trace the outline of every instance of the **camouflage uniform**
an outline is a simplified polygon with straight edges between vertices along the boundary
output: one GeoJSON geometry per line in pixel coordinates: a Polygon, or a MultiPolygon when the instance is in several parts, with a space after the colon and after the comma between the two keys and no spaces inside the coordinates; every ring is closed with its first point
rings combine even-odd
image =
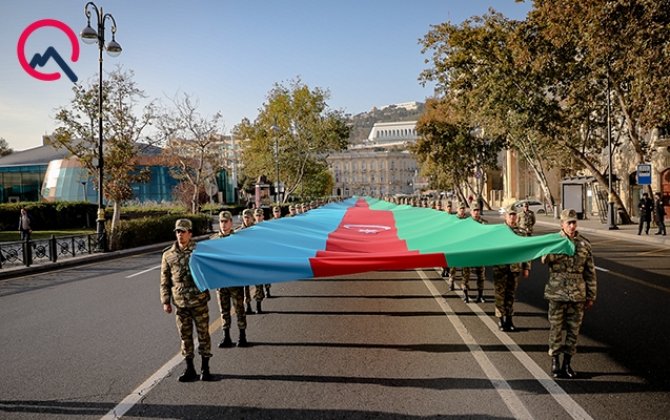
{"type": "Polygon", "coordinates": [[[531,209],[521,211],[518,215],[519,218],[518,222],[518,226],[523,229],[527,232],[527,236],[532,236],[534,226],[536,222],[536,218],[535,214],[531,209]]]}
{"type": "Polygon", "coordinates": [[[549,302],[548,317],[550,325],[548,354],[552,358],[551,371],[554,377],[575,378],[576,374],[571,367],[571,360],[576,351],[576,344],[585,309],[591,307],[596,300],[597,282],[590,242],[579,234],[577,230],[577,216],[574,209],[566,209],[561,212],[561,235],[572,242],[575,247],[575,252],[572,256],[561,254],[549,254],[541,258],[542,262],[548,264],[549,270],[549,278],[545,287],[544,296],[549,302]],[[563,362],[560,366],[560,357],[563,353],[563,362]],[[563,335],[565,331],[565,339],[563,343],[563,335]]]}
{"type": "MultiPolygon", "coordinates": [[[[230,287],[228,288],[222,288],[217,290],[217,294],[219,306],[221,312],[222,324],[222,328],[225,330],[230,328],[232,319],[231,314],[231,310],[234,305],[236,315],[238,328],[242,330],[246,329],[247,324],[244,306],[244,287],[230,287]]],[[[209,237],[212,239],[224,238],[229,236],[234,233],[226,234],[222,232],[219,232],[209,237]]]]}
{"type": "MultiPolygon", "coordinates": [[[[495,316],[500,319],[500,329],[506,331],[514,331],[515,329],[512,323],[513,309],[515,298],[515,292],[521,278],[524,270],[530,270],[530,262],[522,262],[510,264],[494,266],[492,271],[493,277],[495,300],[495,316]]],[[[526,230],[517,226],[506,225],[516,234],[520,236],[526,236],[526,230]]],[[[517,213],[513,208],[507,208],[507,213],[517,213]]]]}
{"type": "Polygon", "coordinates": [[[211,341],[209,333],[209,320],[208,303],[210,296],[209,291],[201,292],[194,283],[189,267],[189,262],[191,254],[195,248],[195,242],[191,240],[182,250],[176,242],[163,253],[161,267],[161,301],[164,305],[172,302],[176,308],[176,323],[181,339],[181,354],[188,359],[192,359],[194,355],[193,330],[193,323],[195,323],[198,336],[198,353],[204,358],[211,358],[211,341]]]}
{"type": "MultiPolygon", "coordinates": [[[[471,272],[473,269],[476,275],[477,288],[479,292],[480,298],[483,302],[483,294],[485,274],[485,267],[466,267],[462,269],[463,278],[462,287],[465,291],[469,290],[469,283],[471,272]]],[[[480,217],[478,218],[472,217],[473,220],[481,224],[488,224],[488,221],[480,217]]],[[[477,209],[481,208],[476,204],[473,209],[477,208],[477,209]]]]}
{"type": "MultiPolygon", "coordinates": [[[[456,273],[459,268],[451,266],[448,270],[448,280],[449,290],[455,290],[456,273]]],[[[457,213],[456,216],[459,219],[466,219],[470,216],[466,214],[462,214],[457,213]]],[[[460,203],[458,209],[465,209],[466,206],[465,203],[460,203]]],[[[462,278],[464,278],[466,274],[464,269],[460,268],[462,278]]],[[[469,271],[468,274],[469,276],[469,271]]]]}
{"type": "Polygon", "coordinates": [[[576,352],[576,344],[584,313],[584,306],[586,301],[594,302],[596,298],[597,282],[590,242],[578,233],[571,239],[561,231],[561,235],[572,241],[575,246],[575,254],[571,256],[562,254],[549,254],[541,259],[549,266],[549,279],[545,287],[544,296],[549,302],[548,318],[550,323],[549,348],[548,354],[551,356],[562,353],[573,356],[576,352]],[[565,331],[565,341],[563,344],[563,335],[565,331]]]}

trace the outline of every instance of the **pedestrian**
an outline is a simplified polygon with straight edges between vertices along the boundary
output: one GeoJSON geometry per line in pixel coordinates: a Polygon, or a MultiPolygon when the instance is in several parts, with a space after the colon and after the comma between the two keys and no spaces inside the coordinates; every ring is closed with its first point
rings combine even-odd
{"type": "MultiPolygon", "coordinates": [[[[457,270],[461,270],[462,281],[465,277],[465,273],[462,268],[459,268],[451,266],[448,270],[448,280],[449,290],[451,291],[455,290],[456,274],[457,270]]],[[[466,212],[466,202],[461,202],[458,206],[456,216],[459,219],[463,220],[468,218],[469,216],[466,212]]],[[[467,296],[467,291],[464,298],[468,303],[467,296]]]]}
{"type": "Polygon", "coordinates": [[[18,229],[20,233],[20,239],[23,241],[30,241],[32,230],[32,219],[25,207],[20,209],[20,215],[18,229]]]}
{"type": "MultiPolygon", "coordinates": [[[[464,294],[464,302],[469,303],[469,295],[468,297],[470,275],[472,270],[474,270],[476,277],[476,281],[478,293],[476,301],[478,303],[485,303],[484,290],[485,268],[483,267],[466,267],[462,269],[462,274],[463,278],[462,287],[464,294]]],[[[475,221],[481,224],[488,224],[488,221],[481,216],[481,207],[478,202],[475,202],[470,210],[470,217],[475,221]]]]}
{"type": "MultiPolygon", "coordinates": [[[[240,226],[236,230],[236,232],[254,225],[254,210],[250,209],[245,209],[242,213],[242,222],[240,226]]],[[[251,307],[251,299],[250,286],[244,286],[245,304],[245,314],[255,314],[251,307]]]]}
{"type": "Polygon", "coordinates": [[[548,316],[550,325],[549,338],[549,349],[548,353],[551,358],[551,369],[553,377],[575,378],[576,374],[571,366],[572,358],[575,354],[577,341],[585,310],[591,308],[596,300],[597,284],[595,267],[590,242],[577,232],[577,219],[575,209],[566,209],[561,212],[561,235],[571,241],[575,247],[574,255],[558,254],[549,254],[542,257],[541,262],[548,264],[549,272],[549,278],[545,287],[544,296],[549,305],[548,316]],[[563,363],[560,365],[560,357],[563,353],[563,363]]]}
{"type": "Polygon", "coordinates": [[[664,220],[666,213],[663,198],[660,192],[655,192],[654,209],[654,213],[658,230],[656,235],[661,235],[666,236],[666,228],[664,220]]]}
{"type": "MultiPolygon", "coordinates": [[[[239,334],[238,347],[247,347],[246,330],[247,325],[244,304],[244,287],[229,287],[217,289],[217,295],[222,321],[223,338],[217,347],[222,348],[229,348],[234,346],[230,334],[232,319],[231,311],[234,306],[239,334]]],[[[233,215],[228,211],[222,211],[219,215],[219,231],[211,236],[210,239],[224,238],[234,234],[233,227],[233,215]]]]}
{"type": "Polygon", "coordinates": [[[523,211],[519,213],[518,218],[518,223],[519,227],[526,230],[527,236],[531,236],[533,232],[534,226],[536,222],[536,217],[534,212],[529,209],[529,202],[525,201],[523,204],[523,211]]]}
{"type": "Polygon", "coordinates": [[[639,222],[638,235],[641,235],[643,228],[646,223],[645,232],[647,235],[649,234],[650,226],[654,204],[653,200],[649,197],[648,193],[644,192],[642,198],[639,203],[638,207],[639,213],[639,222]]]}
{"type": "MultiPolygon", "coordinates": [[[[528,278],[530,269],[530,262],[522,262],[510,264],[493,266],[493,276],[495,299],[495,315],[499,321],[498,323],[500,330],[508,332],[517,331],[513,323],[513,307],[515,299],[515,292],[521,278],[528,278]]],[[[517,225],[517,213],[514,206],[510,206],[506,209],[505,218],[505,223],[511,231],[520,236],[526,236],[526,231],[517,225]]]]}
{"type": "Polygon", "coordinates": [[[209,381],[213,380],[209,367],[209,360],[212,356],[211,351],[211,341],[209,333],[209,321],[208,302],[210,298],[209,291],[201,292],[194,283],[189,265],[191,255],[196,245],[192,238],[192,222],[188,219],[178,219],[175,224],[176,242],[162,254],[160,292],[164,312],[172,314],[172,303],[175,307],[176,322],[181,340],[181,351],[186,363],[186,368],[178,380],[182,382],[191,382],[198,379],[193,360],[194,356],[193,327],[194,323],[198,337],[198,351],[202,359],[200,380],[209,381]]]}

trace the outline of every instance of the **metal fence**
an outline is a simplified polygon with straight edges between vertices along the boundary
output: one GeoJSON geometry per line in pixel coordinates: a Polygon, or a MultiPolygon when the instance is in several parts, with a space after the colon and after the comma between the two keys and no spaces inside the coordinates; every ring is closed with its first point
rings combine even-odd
{"type": "Polygon", "coordinates": [[[58,237],[54,236],[48,239],[43,239],[26,241],[6,242],[0,242],[0,269],[4,268],[22,266],[28,267],[35,264],[54,262],[64,258],[71,258],[86,254],[91,254],[95,252],[100,252],[101,248],[99,245],[99,234],[62,236],[58,237]]]}

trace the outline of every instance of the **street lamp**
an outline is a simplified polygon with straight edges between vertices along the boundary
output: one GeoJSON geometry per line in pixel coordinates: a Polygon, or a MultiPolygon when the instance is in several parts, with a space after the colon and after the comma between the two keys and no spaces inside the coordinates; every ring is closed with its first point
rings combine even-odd
{"type": "Polygon", "coordinates": [[[274,152],[275,156],[276,176],[276,189],[275,194],[277,203],[279,204],[281,203],[280,180],[279,155],[279,136],[278,134],[280,130],[278,126],[272,124],[271,129],[274,135],[275,147],[274,152]]]}
{"type": "Polygon", "coordinates": [[[104,171],[103,148],[103,125],[102,116],[103,90],[102,81],[103,57],[102,52],[104,48],[110,56],[115,57],[121,53],[122,49],[115,39],[116,27],[116,23],[114,18],[110,13],[104,14],[102,7],[99,7],[92,2],[88,2],[85,6],[84,11],[87,18],[87,26],[80,33],[83,42],[87,44],[92,44],[97,42],[99,50],[99,75],[98,120],[99,137],[98,152],[98,167],[99,171],[98,192],[98,209],[97,224],[98,244],[99,250],[106,251],[105,212],[103,206],[103,179],[104,171]],[[110,19],[112,24],[111,29],[112,39],[105,47],[105,20],[110,19]],[[97,18],[97,31],[91,27],[91,7],[94,11],[97,18]]]}

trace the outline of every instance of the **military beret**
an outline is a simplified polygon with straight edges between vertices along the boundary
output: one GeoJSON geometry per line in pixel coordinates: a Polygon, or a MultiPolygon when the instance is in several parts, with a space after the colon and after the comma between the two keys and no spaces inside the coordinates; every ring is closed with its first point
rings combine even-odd
{"type": "Polygon", "coordinates": [[[264,213],[262,209],[258,208],[254,210],[254,215],[263,215],[264,213]]]}
{"type": "Polygon", "coordinates": [[[242,212],[242,216],[245,217],[253,217],[253,210],[249,209],[246,209],[242,212]]]}
{"type": "Polygon", "coordinates": [[[560,218],[562,223],[563,222],[576,222],[577,220],[577,215],[575,210],[573,209],[564,209],[561,213],[560,218]]]}
{"type": "Polygon", "coordinates": [[[517,211],[514,205],[509,205],[511,206],[506,207],[505,210],[507,214],[517,214],[517,211]]]}
{"type": "Polygon", "coordinates": [[[458,206],[459,210],[461,208],[466,208],[466,204],[464,202],[460,202],[458,206]]]}
{"type": "Polygon", "coordinates": [[[233,218],[232,213],[229,211],[221,211],[219,214],[219,219],[222,220],[232,220],[233,218]]]}
{"type": "Polygon", "coordinates": [[[188,231],[192,230],[192,222],[188,219],[178,219],[175,224],[175,227],[174,231],[188,231]]]}

